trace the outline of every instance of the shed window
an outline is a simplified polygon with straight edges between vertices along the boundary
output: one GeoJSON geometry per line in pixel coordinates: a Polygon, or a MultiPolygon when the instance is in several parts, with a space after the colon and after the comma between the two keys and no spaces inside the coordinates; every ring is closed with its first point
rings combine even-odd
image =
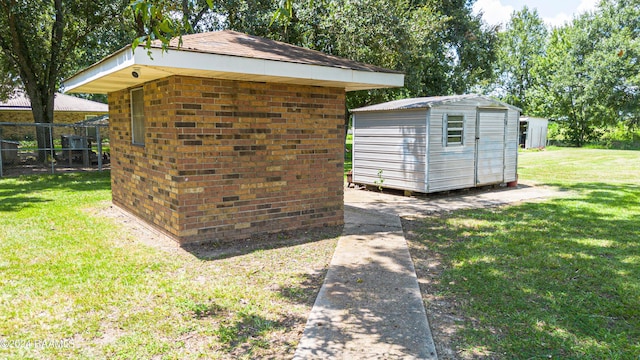
{"type": "Polygon", "coordinates": [[[464,116],[460,115],[446,115],[446,135],[445,144],[446,146],[457,145],[462,145],[464,137],[464,116]]]}
{"type": "Polygon", "coordinates": [[[131,90],[131,111],[132,133],[132,143],[139,145],[144,145],[145,129],[144,106],[144,94],[142,88],[140,88],[131,90]]]}

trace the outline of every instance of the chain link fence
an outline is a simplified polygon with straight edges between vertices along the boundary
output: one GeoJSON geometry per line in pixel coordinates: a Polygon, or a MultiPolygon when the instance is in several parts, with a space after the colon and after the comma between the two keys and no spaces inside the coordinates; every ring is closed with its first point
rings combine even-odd
{"type": "Polygon", "coordinates": [[[108,123],[108,116],[103,116],[72,124],[28,123],[14,123],[0,122],[0,177],[30,174],[96,170],[101,171],[109,166],[110,161],[108,123]]]}

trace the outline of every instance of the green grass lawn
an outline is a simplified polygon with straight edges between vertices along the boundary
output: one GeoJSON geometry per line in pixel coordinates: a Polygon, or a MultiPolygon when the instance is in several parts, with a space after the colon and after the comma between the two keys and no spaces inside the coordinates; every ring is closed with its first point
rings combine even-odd
{"type": "Polygon", "coordinates": [[[567,148],[538,152],[519,153],[519,179],[555,186],[571,191],[569,196],[538,203],[530,203],[506,207],[459,211],[420,221],[416,237],[409,241],[420,279],[428,278],[428,264],[438,258],[441,273],[430,289],[435,300],[453,304],[450,310],[457,318],[453,342],[460,358],[472,357],[509,359],[640,359],[640,152],[567,148]]]}
{"type": "Polygon", "coordinates": [[[352,170],[352,150],[353,146],[352,141],[351,139],[347,139],[346,144],[344,158],[344,169],[345,177],[348,172],[352,170]]]}
{"type": "Polygon", "coordinates": [[[284,234],[275,242],[231,256],[212,258],[176,247],[168,249],[145,245],[128,228],[103,214],[109,206],[110,194],[109,172],[0,179],[0,358],[21,359],[113,358],[130,359],[166,358],[171,359],[205,358],[220,359],[253,358],[286,358],[292,356],[333,252],[337,234],[312,233],[293,239],[284,234]]]}

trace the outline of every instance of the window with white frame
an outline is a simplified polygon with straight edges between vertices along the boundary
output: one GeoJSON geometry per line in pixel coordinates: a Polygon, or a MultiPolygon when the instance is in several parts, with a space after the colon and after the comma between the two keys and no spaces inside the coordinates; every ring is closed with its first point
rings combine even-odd
{"type": "Polygon", "coordinates": [[[130,93],[131,97],[131,113],[132,135],[132,143],[138,145],[144,145],[145,129],[144,106],[144,95],[142,87],[137,89],[133,89],[130,93]]]}
{"type": "Polygon", "coordinates": [[[445,146],[463,145],[464,135],[464,115],[451,115],[447,114],[445,122],[446,127],[445,132],[446,137],[445,140],[445,146]]]}

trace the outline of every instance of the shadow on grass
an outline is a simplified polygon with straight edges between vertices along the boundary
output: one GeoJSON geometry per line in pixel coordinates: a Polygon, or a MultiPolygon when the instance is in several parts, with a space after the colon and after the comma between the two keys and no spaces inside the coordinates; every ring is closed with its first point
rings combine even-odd
{"type": "MultiPolygon", "coordinates": [[[[441,260],[441,276],[430,290],[443,300],[451,303],[462,319],[455,336],[459,349],[472,356],[535,358],[545,357],[578,358],[639,358],[640,351],[640,186],[634,184],[620,185],[589,183],[563,187],[579,194],[573,197],[503,208],[459,211],[411,224],[418,234],[409,238],[415,262],[428,264],[433,257],[441,260]]],[[[419,278],[429,278],[427,267],[417,266],[419,278]]]]}
{"type": "Polygon", "coordinates": [[[259,234],[243,240],[238,240],[231,242],[222,242],[218,243],[214,242],[198,244],[185,244],[180,247],[201,260],[219,260],[248,254],[259,251],[295,246],[335,238],[341,235],[343,226],[325,226],[315,228],[259,234]]]}
{"type": "Polygon", "coordinates": [[[56,201],[49,196],[45,195],[46,192],[51,192],[68,190],[77,192],[82,191],[109,190],[111,185],[109,171],[93,172],[64,174],[48,175],[40,175],[24,176],[16,178],[0,179],[0,211],[18,211],[38,203],[56,201]]]}
{"type": "Polygon", "coordinates": [[[255,314],[250,313],[240,312],[233,320],[224,322],[216,329],[213,332],[223,344],[223,349],[232,355],[240,356],[246,354],[251,354],[253,347],[268,348],[271,346],[269,336],[273,331],[290,331],[292,324],[304,323],[305,319],[298,317],[285,317],[279,320],[271,320],[255,314]]]}
{"type": "MultiPolygon", "coordinates": [[[[212,332],[222,345],[221,350],[230,356],[239,358],[248,356],[252,358],[278,358],[284,353],[294,352],[300,337],[300,332],[304,329],[307,319],[288,308],[297,304],[312,307],[329,268],[325,267],[311,272],[300,270],[290,274],[293,280],[285,285],[271,285],[270,290],[275,292],[276,297],[288,305],[282,307],[279,313],[273,313],[268,316],[261,315],[250,302],[240,309],[220,306],[214,303],[202,303],[192,304],[189,312],[197,319],[208,317],[216,320],[217,325],[212,332]],[[275,351],[278,356],[269,356],[275,351]]],[[[199,259],[205,261],[216,261],[268,250],[292,247],[337,238],[342,232],[342,226],[333,226],[294,231],[288,231],[275,234],[266,234],[235,242],[218,244],[213,243],[185,245],[181,247],[199,259]]],[[[252,276],[253,272],[249,272],[246,276],[252,276]]],[[[285,260],[284,268],[288,267],[285,260]]]]}
{"type": "Polygon", "coordinates": [[[304,304],[312,306],[322,285],[328,270],[328,268],[313,273],[301,274],[303,280],[299,282],[294,286],[286,286],[278,289],[279,295],[283,298],[294,303],[304,304]]]}
{"type": "MultiPolygon", "coordinates": [[[[306,319],[296,315],[288,314],[279,314],[275,320],[257,314],[255,305],[248,303],[239,308],[226,307],[218,304],[213,300],[206,303],[198,303],[190,301],[183,302],[180,307],[194,318],[198,320],[212,320],[217,324],[211,332],[221,344],[221,350],[230,355],[239,357],[255,353],[258,348],[266,351],[275,344],[271,337],[274,332],[289,332],[297,326],[304,323],[306,319]]],[[[290,348],[296,345],[283,338],[278,338],[275,342],[290,348]]]]}

